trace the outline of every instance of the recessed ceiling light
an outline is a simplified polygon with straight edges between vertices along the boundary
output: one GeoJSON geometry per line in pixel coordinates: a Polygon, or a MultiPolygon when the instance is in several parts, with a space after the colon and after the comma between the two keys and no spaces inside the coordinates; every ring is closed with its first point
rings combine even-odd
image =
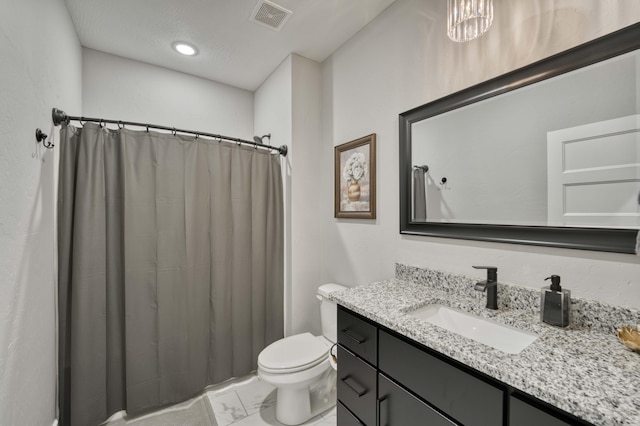
{"type": "Polygon", "coordinates": [[[180,53],[187,56],[194,56],[198,54],[198,51],[196,47],[188,43],[184,42],[174,42],[172,45],[174,49],[175,50],[180,53]]]}

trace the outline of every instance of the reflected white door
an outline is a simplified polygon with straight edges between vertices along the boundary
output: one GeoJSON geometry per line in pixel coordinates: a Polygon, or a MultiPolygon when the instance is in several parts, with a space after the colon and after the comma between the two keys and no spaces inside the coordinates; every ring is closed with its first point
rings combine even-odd
{"type": "Polygon", "coordinates": [[[640,208],[639,204],[640,184],[640,115],[634,115],[560,130],[547,133],[548,179],[548,218],[550,226],[583,226],[640,228],[640,208]]]}

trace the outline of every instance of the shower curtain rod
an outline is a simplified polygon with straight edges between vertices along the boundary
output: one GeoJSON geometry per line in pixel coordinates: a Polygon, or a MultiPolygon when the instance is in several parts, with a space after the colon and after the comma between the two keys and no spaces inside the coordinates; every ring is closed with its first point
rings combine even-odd
{"type": "Polygon", "coordinates": [[[279,147],[271,146],[247,140],[209,133],[175,128],[171,127],[142,123],[133,122],[118,120],[113,120],[76,116],[69,116],[63,111],[53,107],[52,112],[53,123],[57,126],[63,123],[69,123],[69,121],[91,122],[116,124],[123,127],[126,125],[142,127],[146,127],[148,132],[149,128],[172,131],[174,133],[184,133],[196,135],[196,137],[203,136],[211,137],[217,139],[244,144],[252,145],[256,148],[278,151],[280,155],[286,157],[289,148],[285,145],[279,147]]]}

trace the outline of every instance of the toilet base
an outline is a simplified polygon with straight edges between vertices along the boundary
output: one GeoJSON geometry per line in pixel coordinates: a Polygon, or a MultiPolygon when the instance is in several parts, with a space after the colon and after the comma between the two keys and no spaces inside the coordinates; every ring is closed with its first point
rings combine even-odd
{"type": "Polygon", "coordinates": [[[275,385],[277,389],[276,398],[276,418],[280,423],[291,426],[301,424],[336,405],[336,371],[330,367],[325,369],[319,375],[315,375],[314,379],[296,385],[280,383],[276,384],[269,380],[274,377],[265,377],[259,370],[258,372],[262,379],[275,385]]]}
{"type": "Polygon", "coordinates": [[[309,391],[305,388],[283,388],[281,387],[277,389],[276,412],[276,417],[279,422],[288,425],[299,425],[312,417],[311,410],[310,396],[309,391]],[[286,403],[280,403],[280,401],[286,401],[286,403]]]}

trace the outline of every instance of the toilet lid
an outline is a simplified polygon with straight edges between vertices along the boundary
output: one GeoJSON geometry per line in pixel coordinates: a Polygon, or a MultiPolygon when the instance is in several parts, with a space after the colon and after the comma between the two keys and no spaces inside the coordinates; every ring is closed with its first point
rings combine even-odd
{"type": "Polygon", "coordinates": [[[291,372],[313,367],[327,358],[329,347],[319,338],[309,333],[303,333],[284,338],[273,343],[267,347],[259,354],[258,361],[259,366],[266,370],[273,372],[291,372]]]}

